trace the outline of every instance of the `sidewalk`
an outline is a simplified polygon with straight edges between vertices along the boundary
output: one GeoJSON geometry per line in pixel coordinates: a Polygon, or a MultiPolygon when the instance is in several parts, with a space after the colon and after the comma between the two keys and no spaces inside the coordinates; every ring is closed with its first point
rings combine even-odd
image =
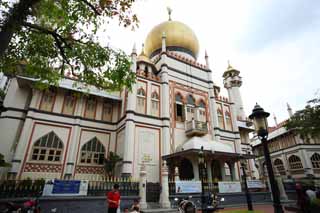
{"type": "MultiPolygon", "coordinates": [[[[254,212],[261,213],[274,213],[274,210],[272,205],[268,204],[263,204],[259,205],[253,205],[254,212]]],[[[224,209],[219,211],[219,213],[243,213],[247,210],[247,206],[244,206],[240,207],[228,207],[224,209]],[[241,211],[242,210],[244,211],[241,211]]],[[[285,213],[289,213],[289,211],[284,210],[285,213]]]]}

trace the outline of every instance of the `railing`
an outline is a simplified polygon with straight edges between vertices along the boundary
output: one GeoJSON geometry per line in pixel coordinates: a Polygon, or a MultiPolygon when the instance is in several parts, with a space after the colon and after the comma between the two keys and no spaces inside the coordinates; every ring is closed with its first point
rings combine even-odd
{"type": "Polygon", "coordinates": [[[208,133],[208,127],[207,122],[198,121],[194,120],[191,120],[186,122],[186,131],[185,131],[187,135],[194,135],[192,134],[199,135],[204,135],[208,133]]]}
{"type": "Polygon", "coordinates": [[[4,198],[23,197],[34,197],[39,196],[41,192],[43,189],[45,183],[44,180],[34,180],[36,181],[28,180],[6,180],[0,182],[0,198],[4,198]]]}
{"type": "MultiPolygon", "coordinates": [[[[5,180],[0,182],[0,198],[6,198],[27,197],[35,197],[41,194],[42,191],[45,184],[45,180],[32,180],[26,179],[28,180],[5,180]]],[[[130,180],[129,178],[116,178],[114,179],[108,179],[105,181],[89,181],[88,185],[88,189],[87,196],[105,196],[105,192],[112,190],[114,184],[118,183],[120,187],[119,190],[122,196],[139,196],[139,182],[130,180]]]]}
{"type": "Polygon", "coordinates": [[[124,196],[135,196],[139,195],[139,182],[136,182],[125,179],[121,179],[119,180],[99,181],[90,181],[88,185],[88,196],[104,196],[106,192],[112,190],[114,184],[118,183],[120,187],[119,190],[121,195],[124,196]]]}

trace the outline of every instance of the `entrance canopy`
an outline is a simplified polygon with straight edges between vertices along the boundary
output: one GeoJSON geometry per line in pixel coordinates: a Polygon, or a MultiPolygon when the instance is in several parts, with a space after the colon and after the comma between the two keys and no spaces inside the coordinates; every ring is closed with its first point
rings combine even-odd
{"type": "Polygon", "coordinates": [[[174,158],[178,157],[182,157],[188,155],[193,155],[197,154],[200,150],[203,145],[203,149],[206,156],[217,157],[227,157],[232,158],[235,160],[239,160],[245,158],[253,158],[253,156],[239,153],[236,153],[233,147],[230,146],[221,142],[214,141],[203,137],[197,137],[195,136],[190,139],[177,147],[174,153],[168,155],[162,156],[162,159],[165,160],[174,158]]]}

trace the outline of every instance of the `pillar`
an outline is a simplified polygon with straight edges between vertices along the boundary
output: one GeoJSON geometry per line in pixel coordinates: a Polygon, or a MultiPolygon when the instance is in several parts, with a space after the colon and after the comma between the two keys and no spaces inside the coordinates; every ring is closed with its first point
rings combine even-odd
{"type": "Polygon", "coordinates": [[[162,86],[161,87],[162,91],[161,92],[161,116],[163,121],[162,136],[162,155],[166,155],[170,154],[170,116],[169,112],[170,108],[169,97],[170,97],[169,90],[169,83],[168,68],[166,63],[167,57],[166,53],[165,55],[166,49],[166,37],[165,33],[163,33],[162,38],[162,53],[164,53],[165,54],[161,54],[161,60],[162,64],[161,65],[161,69],[160,73],[162,86]]]}
{"type": "Polygon", "coordinates": [[[212,172],[211,161],[210,159],[207,163],[207,173],[209,182],[212,182],[212,172]]]}
{"type": "Polygon", "coordinates": [[[285,201],[289,200],[288,199],[288,197],[285,190],[281,176],[277,171],[275,174],[275,178],[279,189],[280,199],[280,200],[285,201]]]}
{"type": "Polygon", "coordinates": [[[197,160],[194,159],[191,161],[192,163],[193,168],[194,178],[197,182],[198,181],[200,180],[199,173],[199,166],[197,160]]]}
{"type": "Polygon", "coordinates": [[[170,208],[171,205],[169,199],[169,189],[168,172],[168,168],[166,164],[166,161],[164,161],[162,165],[161,176],[162,179],[161,184],[162,188],[160,196],[160,206],[163,208],[170,208]]]}
{"type": "Polygon", "coordinates": [[[142,164],[140,168],[140,172],[139,187],[140,206],[141,209],[145,209],[147,208],[146,195],[146,191],[147,175],[146,168],[144,164],[142,164]]]}
{"type": "MultiPolygon", "coordinates": [[[[134,148],[135,127],[134,120],[134,113],[136,106],[136,84],[132,85],[132,91],[128,93],[127,103],[126,116],[125,138],[124,145],[123,161],[122,172],[122,176],[132,176],[133,169],[133,165],[134,152],[133,154],[134,148]]],[[[136,65],[137,52],[136,54],[135,44],[131,55],[132,59],[131,71],[135,73],[137,64],[136,65]]]]}

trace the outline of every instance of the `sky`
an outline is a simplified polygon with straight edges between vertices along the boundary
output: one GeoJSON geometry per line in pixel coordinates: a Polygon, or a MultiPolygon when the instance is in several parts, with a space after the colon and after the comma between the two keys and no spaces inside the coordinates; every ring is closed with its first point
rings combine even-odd
{"type": "MultiPolygon", "coordinates": [[[[199,0],[195,1],[185,0],[137,0],[133,9],[140,20],[139,28],[133,31],[119,27],[115,21],[106,26],[107,32],[103,33],[102,42],[113,46],[122,49],[129,55],[135,42],[139,53],[148,33],[153,27],[162,22],[168,20],[167,5],[172,9],[172,19],[185,23],[195,32],[200,44],[200,49],[198,61],[204,64],[204,51],[208,51],[210,67],[213,72],[213,82],[223,88],[222,73],[226,70],[228,59],[234,68],[239,70],[243,80],[241,91],[246,114],[249,115],[257,101],[266,111],[271,113],[269,120],[270,126],[274,125],[273,114],[275,114],[279,123],[288,117],[286,104],[289,103],[294,111],[303,108],[307,101],[315,97],[320,97],[320,50],[320,1],[314,0],[227,0],[199,0]]],[[[227,92],[222,89],[222,93],[227,97],[227,92]]]]}

